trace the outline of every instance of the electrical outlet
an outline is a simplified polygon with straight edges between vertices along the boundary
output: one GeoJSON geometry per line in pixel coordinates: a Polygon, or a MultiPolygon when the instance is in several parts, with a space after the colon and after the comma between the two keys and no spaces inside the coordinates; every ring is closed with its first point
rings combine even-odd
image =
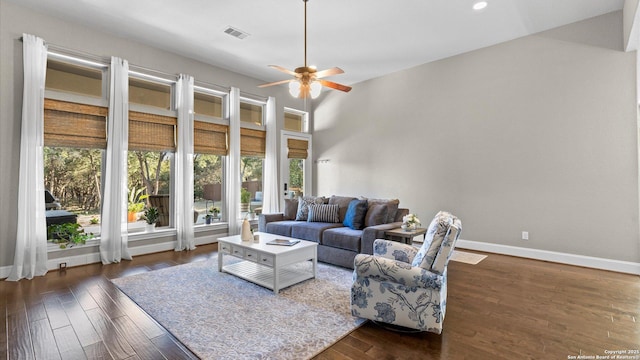
{"type": "Polygon", "coordinates": [[[522,240],[529,240],[529,233],[526,231],[522,231],[522,240]]]}

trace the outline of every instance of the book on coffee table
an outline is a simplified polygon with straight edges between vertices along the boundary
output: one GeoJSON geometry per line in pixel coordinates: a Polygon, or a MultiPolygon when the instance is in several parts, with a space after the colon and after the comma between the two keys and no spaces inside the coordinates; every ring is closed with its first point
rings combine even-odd
{"type": "Polygon", "coordinates": [[[299,240],[295,240],[279,239],[275,239],[265,243],[269,245],[274,245],[291,246],[296,244],[300,242],[299,240]]]}

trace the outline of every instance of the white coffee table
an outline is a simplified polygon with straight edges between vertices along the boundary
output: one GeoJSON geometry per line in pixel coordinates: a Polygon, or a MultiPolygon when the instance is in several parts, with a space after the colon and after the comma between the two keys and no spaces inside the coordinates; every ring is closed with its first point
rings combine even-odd
{"type": "Polygon", "coordinates": [[[317,243],[303,240],[292,246],[266,245],[267,242],[276,239],[299,240],[283,236],[265,233],[257,233],[260,237],[260,243],[255,243],[251,241],[243,242],[239,235],[218,238],[218,268],[219,272],[225,272],[273,290],[277,294],[281,289],[311,278],[315,278],[317,273],[317,243]],[[306,261],[312,261],[312,272],[287,266],[306,261]],[[224,265],[223,258],[228,255],[245,260],[240,262],[224,265]]]}

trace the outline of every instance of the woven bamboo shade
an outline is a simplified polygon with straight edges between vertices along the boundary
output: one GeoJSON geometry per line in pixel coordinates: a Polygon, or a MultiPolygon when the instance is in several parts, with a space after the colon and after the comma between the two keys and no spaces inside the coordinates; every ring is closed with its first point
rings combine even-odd
{"type": "Polygon", "coordinates": [[[250,156],[265,157],[266,147],[266,132],[264,131],[245,128],[241,128],[241,155],[246,156],[250,156]]]}
{"type": "Polygon", "coordinates": [[[50,99],[45,99],[44,108],[44,145],[49,146],[91,148],[106,148],[107,141],[106,136],[106,117],[108,113],[108,109],[103,107],[81,104],[50,99]]]}
{"type": "Polygon", "coordinates": [[[177,119],[173,117],[129,111],[129,150],[134,151],[176,151],[176,131],[177,119]]]}
{"type": "Polygon", "coordinates": [[[227,140],[228,126],[224,125],[210,123],[199,121],[194,121],[194,153],[219,155],[224,156],[228,155],[228,142],[227,140]]]}
{"type": "Polygon", "coordinates": [[[288,159],[306,159],[308,156],[308,141],[306,140],[287,139],[288,151],[288,159]]]}

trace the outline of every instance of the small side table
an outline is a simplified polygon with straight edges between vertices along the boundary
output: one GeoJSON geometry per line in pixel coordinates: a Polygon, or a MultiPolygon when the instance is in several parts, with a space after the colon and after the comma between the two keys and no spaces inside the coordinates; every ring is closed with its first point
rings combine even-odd
{"type": "Polygon", "coordinates": [[[385,231],[385,236],[388,240],[397,241],[407,244],[412,245],[412,239],[416,236],[423,235],[426,240],[426,236],[427,228],[419,228],[410,231],[406,231],[401,228],[397,228],[385,231]]]}

